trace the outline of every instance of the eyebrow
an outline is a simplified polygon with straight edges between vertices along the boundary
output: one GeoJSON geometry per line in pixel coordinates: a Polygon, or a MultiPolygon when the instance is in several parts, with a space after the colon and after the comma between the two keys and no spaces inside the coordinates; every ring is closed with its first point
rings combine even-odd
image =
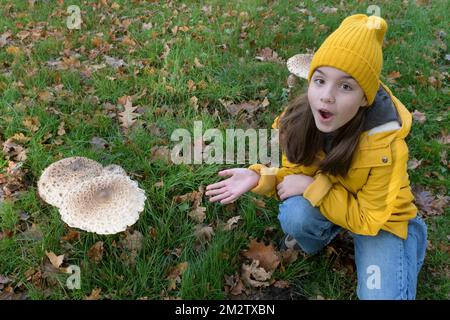
{"type": "MultiPolygon", "coordinates": [[[[353,76],[347,75],[345,76],[340,77],[344,79],[349,79],[357,81],[352,77],[353,76]]],[[[317,69],[316,72],[318,72],[325,76],[326,76],[326,74],[320,70],[317,69]]]]}

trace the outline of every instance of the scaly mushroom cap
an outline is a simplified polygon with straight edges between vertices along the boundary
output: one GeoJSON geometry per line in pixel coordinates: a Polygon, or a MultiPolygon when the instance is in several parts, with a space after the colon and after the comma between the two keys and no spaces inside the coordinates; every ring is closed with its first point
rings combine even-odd
{"type": "Polygon", "coordinates": [[[102,174],[102,166],[95,161],[84,157],[69,157],[53,163],[44,170],[38,181],[38,192],[41,198],[46,202],[57,207],[60,207],[63,201],[63,197],[76,186],[83,181],[102,174]]]}
{"type": "Polygon", "coordinates": [[[313,54],[297,54],[287,60],[287,67],[290,72],[298,77],[306,79],[308,78],[308,74],[310,65],[313,57],[313,54]]]}
{"type": "Polygon", "coordinates": [[[146,198],[144,190],[140,189],[137,183],[126,176],[118,174],[110,174],[92,178],[80,184],[70,193],[65,196],[63,204],[60,209],[61,219],[72,227],[99,234],[114,234],[126,230],[127,226],[133,225],[139,218],[139,213],[143,211],[146,198]]]}
{"type": "Polygon", "coordinates": [[[127,174],[125,170],[120,166],[118,165],[112,164],[103,168],[103,173],[101,174],[120,174],[126,176],[127,174]]]}

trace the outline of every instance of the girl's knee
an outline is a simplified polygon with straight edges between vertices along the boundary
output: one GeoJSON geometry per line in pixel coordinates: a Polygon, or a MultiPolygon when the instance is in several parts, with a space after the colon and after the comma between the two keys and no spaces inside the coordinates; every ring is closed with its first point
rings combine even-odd
{"type": "Polygon", "coordinates": [[[283,201],[280,205],[278,218],[280,221],[281,226],[284,232],[291,235],[300,234],[309,230],[322,230],[321,224],[325,223],[326,219],[322,217],[320,213],[316,212],[318,209],[313,207],[309,202],[309,201],[302,196],[292,196],[283,201]]]}

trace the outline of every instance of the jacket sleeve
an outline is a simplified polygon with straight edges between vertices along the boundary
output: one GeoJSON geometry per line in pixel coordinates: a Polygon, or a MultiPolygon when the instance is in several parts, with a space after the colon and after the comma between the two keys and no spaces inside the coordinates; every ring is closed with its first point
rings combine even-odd
{"type": "MultiPolygon", "coordinates": [[[[300,174],[304,172],[304,166],[300,165],[293,164],[288,162],[284,155],[282,157],[282,163],[280,168],[274,167],[268,167],[262,164],[253,164],[247,168],[252,170],[260,175],[260,179],[257,186],[249,191],[251,192],[262,195],[275,198],[275,199],[280,200],[277,193],[276,186],[283,180],[286,175],[293,174],[300,174]]],[[[279,125],[279,118],[283,115],[284,111],[280,116],[276,117],[272,125],[272,129],[278,129],[279,125]]]]}
{"type": "Polygon", "coordinates": [[[322,214],[330,221],[354,233],[364,235],[377,235],[382,226],[385,224],[392,214],[394,204],[400,190],[405,173],[407,169],[408,151],[406,144],[402,138],[391,143],[391,152],[392,160],[390,165],[372,167],[370,171],[368,179],[364,186],[355,195],[347,190],[341,183],[337,182],[333,183],[327,175],[322,173],[317,174],[314,178],[314,182],[308,186],[303,195],[314,207],[319,207],[322,214]]]}

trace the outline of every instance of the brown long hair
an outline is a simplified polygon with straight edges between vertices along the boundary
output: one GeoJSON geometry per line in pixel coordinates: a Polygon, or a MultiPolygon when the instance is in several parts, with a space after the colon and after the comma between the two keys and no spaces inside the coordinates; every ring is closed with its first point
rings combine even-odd
{"type": "MultiPolygon", "coordinates": [[[[313,164],[319,151],[323,148],[325,134],[318,130],[315,124],[314,118],[308,100],[307,93],[303,93],[292,99],[288,104],[279,122],[280,145],[282,151],[290,162],[308,166],[313,164]]],[[[360,108],[354,118],[336,131],[332,142],[331,149],[325,157],[319,164],[319,169],[323,172],[344,177],[348,172],[360,135],[363,131],[367,108],[360,108]]]]}

